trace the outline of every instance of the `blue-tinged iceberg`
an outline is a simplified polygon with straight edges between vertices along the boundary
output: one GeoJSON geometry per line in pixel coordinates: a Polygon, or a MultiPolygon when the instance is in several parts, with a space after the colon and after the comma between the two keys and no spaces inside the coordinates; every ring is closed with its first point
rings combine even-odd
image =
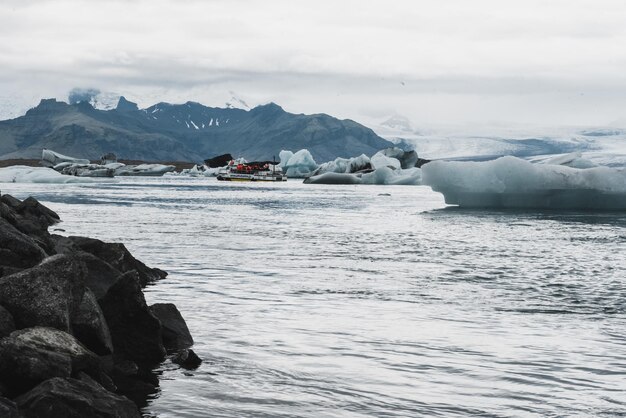
{"type": "Polygon", "coordinates": [[[547,164],[536,164],[514,157],[508,156],[485,162],[458,162],[434,161],[422,166],[422,182],[444,195],[446,203],[463,207],[478,208],[527,208],[550,209],[586,209],[621,210],[626,209],[626,171],[607,167],[597,167],[581,169],[561,165],[547,164]]]}

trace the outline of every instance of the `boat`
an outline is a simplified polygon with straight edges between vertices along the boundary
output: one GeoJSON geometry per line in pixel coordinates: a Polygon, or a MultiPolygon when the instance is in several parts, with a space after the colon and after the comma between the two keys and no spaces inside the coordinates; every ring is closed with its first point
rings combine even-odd
{"type": "Polygon", "coordinates": [[[233,181],[272,182],[287,181],[287,176],[283,173],[281,168],[275,162],[269,161],[262,161],[242,163],[231,160],[226,167],[220,170],[217,174],[217,180],[224,181],[233,181]]]}

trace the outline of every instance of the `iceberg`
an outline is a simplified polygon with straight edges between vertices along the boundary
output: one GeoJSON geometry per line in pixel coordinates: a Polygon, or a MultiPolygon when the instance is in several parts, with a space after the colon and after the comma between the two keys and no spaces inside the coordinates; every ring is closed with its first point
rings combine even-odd
{"type": "Polygon", "coordinates": [[[311,184],[364,184],[387,185],[421,185],[421,169],[415,166],[419,160],[415,151],[407,152],[399,148],[389,148],[380,151],[370,158],[363,154],[350,159],[340,158],[320,165],[304,183],[311,184]]]}
{"type": "Polygon", "coordinates": [[[64,175],[51,168],[43,167],[14,166],[4,168],[0,168],[0,183],[55,183],[59,184],[68,183],[86,183],[99,181],[92,178],[70,176],[64,175]]]}
{"type": "Polygon", "coordinates": [[[85,165],[89,165],[90,161],[86,159],[80,159],[72,157],[67,156],[47,149],[42,149],[42,155],[41,164],[45,167],[54,167],[62,163],[67,163],[85,165]]]}
{"type": "Polygon", "coordinates": [[[175,170],[175,166],[170,165],[154,164],[142,164],[134,166],[129,165],[121,167],[115,170],[115,176],[162,176],[166,173],[172,172],[175,170]]]}
{"type": "Polygon", "coordinates": [[[296,178],[301,178],[310,176],[318,167],[311,154],[307,149],[302,149],[293,154],[291,151],[282,150],[279,154],[280,162],[279,167],[286,173],[287,177],[296,178]]]}
{"type": "Polygon", "coordinates": [[[362,180],[360,176],[354,174],[346,173],[327,172],[321,174],[312,176],[305,179],[304,182],[306,184],[329,184],[333,185],[358,184],[362,184],[362,180]]]}
{"type": "Polygon", "coordinates": [[[548,209],[594,209],[611,210],[626,209],[626,171],[605,167],[595,167],[583,169],[553,164],[536,164],[511,156],[507,156],[485,162],[462,162],[434,161],[422,166],[423,184],[428,185],[435,191],[440,192],[444,195],[446,203],[471,208],[525,208],[548,209]]]}
{"type": "Polygon", "coordinates": [[[360,171],[369,170],[372,168],[369,157],[362,153],[360,156],[348,159],[344,158],[336,158],[335,160],[323,163],[314,171],[312,175],[319,175],[325,173],[355,173],[360,171]]]}

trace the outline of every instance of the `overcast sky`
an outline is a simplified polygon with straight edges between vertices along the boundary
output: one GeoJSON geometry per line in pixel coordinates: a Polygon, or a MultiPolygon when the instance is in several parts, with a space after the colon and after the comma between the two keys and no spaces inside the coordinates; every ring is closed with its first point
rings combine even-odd
{"type": "Polygon", "coordinates": [[[52,1],[4,0],[0,1],[0,113],[35,105],[41,97],[65,98],[73,87],[92,88],[124,95],[145,107],[156,101],[182,102],[190,100],[221,107],[232,91],[252,105],[273,101],[294,113],[326,113],[365,122],[397,113],[408,117],[414,124],[499,123],[521,123],[549,125],[582,124],[601,125],[626,118],[626,2],[622,0],[451,0],[413,1],[323,0],[307,1],[281,0],[132,0],[120,1],[58,0],[52,1]]]}

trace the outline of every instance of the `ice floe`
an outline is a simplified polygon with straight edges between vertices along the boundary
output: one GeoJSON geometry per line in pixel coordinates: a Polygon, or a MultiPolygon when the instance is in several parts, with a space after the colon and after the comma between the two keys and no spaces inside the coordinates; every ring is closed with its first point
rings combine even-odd
{"type": "MultiPolygon", "coordinates": [[[[492,161],[480,162],[460,162],[434,161],[422,166],[423,183],[444,195],[446,203],[467,207],[577,209],[626,209],[626,171],[607,167],[595,167],[583,169],[557,164],[536,164],[509,155],[492,161]]],[[[555,162],[576,161],[571,156],[555,162]]]]}
{"type": "Polygon", "coordinates": [[[15,166],[9,166],[11,167],[0,168],[0,183],[87,183],[99,181],[97,179],[64,175],[51,168],[43,167],[15,166]]]}
{"type": "Polygon", "coordinates": [[[318,167],[310,152],[306,149],[302,149],[294,153],[290,151],[283,150],[279,153],[280,163],[279,165],[289,178],[302,178],[310,176],[318,167]]]}

